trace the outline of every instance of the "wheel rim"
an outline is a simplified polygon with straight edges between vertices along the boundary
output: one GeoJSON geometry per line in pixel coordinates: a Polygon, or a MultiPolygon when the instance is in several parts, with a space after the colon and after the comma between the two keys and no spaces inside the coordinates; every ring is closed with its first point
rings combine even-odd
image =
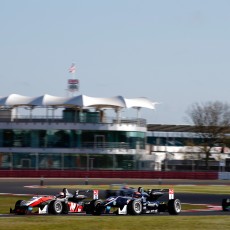
{"type": "Polygon", "coordinates": [[[141,210],[141,204],[138,202],[134,204],[134,208],[135,212],[139,213],[141,210]]]}
{"type": "Polygon", "coordinates": [[[62,208],[61,204],[60,203],[56,203],[55,205],[55,209],[57,212],[61,212],[62,208]]]}
{"type": "Polygon", "coordinates": [[[181,210],[181,206],[180,202],[175,202],[175,209],[178,214],[181,210]]]}

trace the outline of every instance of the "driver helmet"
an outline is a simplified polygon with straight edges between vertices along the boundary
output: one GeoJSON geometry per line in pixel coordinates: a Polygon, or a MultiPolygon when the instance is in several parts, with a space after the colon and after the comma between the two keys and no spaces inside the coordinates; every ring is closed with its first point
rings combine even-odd
{"type": "Polygon", "coordinates": [[[62,198],[63,196],[64,198],[64,193],[62,192],[61,192],[57,195],[62,198]]]}
{"type": "Polygon", "coordinates": [[[76,190],[74,194],[75,197],[79,195],[79,190],[76,190]]]}
{"type": "Polygon", "coordinates": [[[140,198],[141,197],[141,193],[139,192],[134,192],[133,195],[134,198],[140,198]]]}
{"type": "Polygon", "coordinates": [[[130,188],[126,185],[122,187],[124,188],[122,189],[128,189],[130,188]]]}
{"type": "Polygon", "coordinates": [[[138,190],[139,193],[143,193],[144,191],[142,187],[139,187],[138,190]]]}

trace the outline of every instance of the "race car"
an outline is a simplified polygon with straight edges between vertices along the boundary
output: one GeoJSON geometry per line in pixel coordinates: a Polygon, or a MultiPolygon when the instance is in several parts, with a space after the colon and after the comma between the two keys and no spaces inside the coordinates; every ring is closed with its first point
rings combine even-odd
{"type": "MultiPolygon", "coordinates": [[[[19,214],[23,215],[24,214],[30,214],[34,213],[41,214],[59,214],[78,213],[87,212],[87,203],[90,201],[86,202],[84,200],[88,197],[85,195],[79,194],[79,190],[77,190],[72,194],[65,188],[64,187],[63,191],[58,194],[54,196],[35,196],[31,198],[31,199],[27,201],[23,200],[19,200],[15,203],[15,207],[14,209],[10,208],[10,213],[19,214]]],[[[98,198],[98,190],[93,190],[93,194],[94,194],[93,198],[96,199],[98,198]]],[[[89,192],[89,189],[88,191],[85,192],[89,192]]]]}
{"type": "Polygon", "coordinates": [[[222,210],[225,211],[230,211],[230,198],[225,198],[227,199],[223,199],[222,202],[222,210]]]}
{"type": "Polygon", "coordinates": [[[179,199],[174,199],[174,189],[151,189],[144,191],[142,187],[139,187],[137,191],[131,196],[112,196],[103,201],[99,199],[92,200],[90,204],[90,210],[91,214],[95,215],[114,213],[120,215],[124,215],[128,214],[132,215],[149,214],[154,214],[163,212],[167,212],[172,215],[178,215],[181,211],[181,203],[179,199]],[[164,201],[159,198],[166,194],[170,195],[167,200],[168,201],[164,201]]]}

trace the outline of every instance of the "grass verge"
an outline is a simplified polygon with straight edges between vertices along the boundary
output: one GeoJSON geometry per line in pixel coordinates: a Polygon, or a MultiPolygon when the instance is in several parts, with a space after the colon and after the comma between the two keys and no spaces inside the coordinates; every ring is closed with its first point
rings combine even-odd
{"type": "Polygon", "coordinates": [[[228,215],[224,216],[203,216],[202,218],[199,216],[191,217],[193,216],[166,216],[153,215],[149,216],[83,216],[27,216],[5,217],[0,217],[0,229],[5,229],[9,230],[16,229],[49,230],[69,230],[76,229],[87,230],[91,229],[98,230],[118,230],[125,230],[129,229],[136,230],[142,229],[143,230],[156,229],[161,230],[165,229],[172,230],[170,229],[182,230],[186,229],[187,230],[200,230],[206,229],[213,230],[215,229],[222,230],[230,229],[230,219],[228,215]]]}

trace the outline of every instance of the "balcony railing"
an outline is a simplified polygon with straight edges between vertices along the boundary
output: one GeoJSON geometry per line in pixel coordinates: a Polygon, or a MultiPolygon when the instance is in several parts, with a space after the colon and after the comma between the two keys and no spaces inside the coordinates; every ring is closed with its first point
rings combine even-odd
{"type": "Polygon", "coordinates": [[[100,149],[106,149],[104,150],[109,149],[130,149],[130,145],[128,143],[120,142],[86,142],[82,143],[82,144],[81,148],[85,148],[100,149]]]}
{"type": "Polygon", "coordinates": [[[17,115],[17,117],[12,117],[0,116],[0,123],[7,122],[24,122],[29,123],[27,122],[36,123],[48,122],[51,123],[83,123],[104,124],[125,124],[136,125],[139,127],[146,127],[147,123],[146,124],[146,119],[140,118],[123,118],[107,117],[107,116],[102,118],[104,119],[99,119],[98,116],[84,117],[74,117],[70,119],[66,119],[61,116],[40,116],[32,115],[34,116],[22,115],[17,115]]]}

